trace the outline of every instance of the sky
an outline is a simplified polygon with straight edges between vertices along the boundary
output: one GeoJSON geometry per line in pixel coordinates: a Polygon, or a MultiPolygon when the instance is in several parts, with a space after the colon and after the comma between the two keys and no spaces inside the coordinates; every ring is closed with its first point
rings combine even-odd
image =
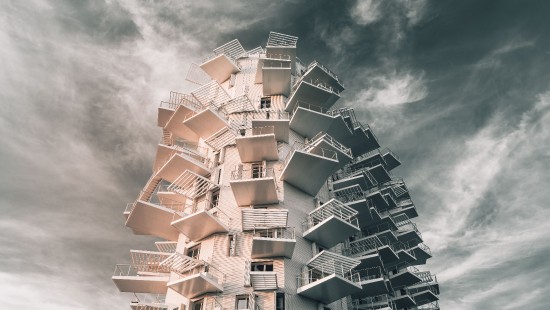
{"type": "Polygon", "coordinates": [[[298,36],[298,56],[306,63],[317,60],[331,68],[347,85],[338,105],[354,107],[359,120],[370,125],[383,145],[397,153],[404,164],[393,172],[405,179],[421,216],[415,220],[434,256],[424,268],[436,273],[441,286],[441,309],[548,309],[550,305],[550,220],[550,82],[549,1],[429,1],[425,0],[303,1],[143,1],[5,0],[0,2],[0,287],[0,308],[41,309],[128,309],[129,294],[119,293],[110,278],[116,264],[129,262],[129,249],[153,249],[153,237],[135,236],[124,225],[122,213],[127,202],[133,201],[150,175],[156,145],[162,132],[156,125],[156,108],[172,91],[189,92],[195,87],[185,79],[189,64],[198,61],[216,47],[237,37],[247,50],[266,43],[269,30],[298,36]]]}

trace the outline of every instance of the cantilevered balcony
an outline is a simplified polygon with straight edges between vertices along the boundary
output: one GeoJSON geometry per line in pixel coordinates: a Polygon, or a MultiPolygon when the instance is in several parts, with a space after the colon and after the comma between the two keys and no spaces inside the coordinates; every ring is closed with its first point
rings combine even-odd
{"type": "Polygon", "coordinates": [[[166,292],[166,286],[169,279],[169,269],[160,265],[160,262],[169,256],[169,253],[165,253],[146,251],[131,251],[133,264],[118,264],[116,265],[112,279],[117,287],[122,292],[162,294],[166,292]]]}
{"type": "Polygon", "coordinates": [[[258,127],[239,130],[240,137],[239,135],[235,140],[241,161],[241,162],[245,163],[262,161],[266,160],[269,161],[278,160],[278,152],[274,126],[268,126],[266,127],[258,127]]]}
{"type": "Polygon", "coordinates": [[[202,109],[202,104],[195,98],[192,95],[171,91],[170,96],[168,101],[162,101],[158,109],[158,114],[157,125],[160,127],[165,127],[168,122],[175,112],[178,111],[179,117],[188,113],[194,113],[202,109]]]}
{"type": "Polygon", "coordinates": [[[402,199],[404,200],[399,200],[397,203],[397,208],[395,208],[388,211],[393,215],[396,216],[403,214],[404,214],[410,219],[417,217],[418,217],[418,212],[417,214],[416,208],[412,200],[410,199],[402,199]]]}
{"type": "Polygon", "coordinates": [[[417,268],[406,263],[400,263],[391,270],[388,275],[389,280],[391,284],[394,288],[398,288],[402,287],[409,286],[419,283],[423,280],[421,277],[417,275],[420,272],[417,268]]]}
{"type": "Polygon", "coordinates": [[[273,55],[285,55],[289,57],[291,64],[293,70],[295,66],[296,54],[296,44],[298,39],[297,37],[279,33],[271,31],[269,35],[268,40],[266,46],[266,54],[273,55]]]}
{"type": "Polygon", "coordinates": [[[192,269],[182,274],[176,273],[166,285],[179,294],[187,298],[193,298],[208,293],[214,293],[223,292],[223,286],[225,275],[211,265],[203,265],[192,269]]]}
{"type": "Polygon", "coordinates": [[[205,168],[209,167],[210,163],[208,159],[209,155],[208,149],[189,142],[175,139],[177,140],[170,141],[171,144],[165,144],[161,141],[158,145],[155,160],[153,167],[153,172],[159,171],[170,159],[175,154],[180,154],[184,158],[188,160],[190,168],[192,163],[198,166],[193,169],[188,169],[193,171],[198,172],[205,168]]]}
{"type": "Polygon", "coordinates": [[[298,276],[298,294],[321,302],[326,305],[351,294],[358,292],[362,289],[358,272],[352,270],[361,262],[337,254],[326,251],[322,251],[313,258],[307,264],[309,268],[298,276]]]}
{"type": "Polygon", "coordinates": [[[421,265],[425,264],[428,259],[432,257],[431,251],[429,247],[424,244],[420,242],[422,240],[413,240],[408,242],[411,244],[410,250],[414,255],[416,259],[414,263],[414,265],[421,265]]]}
{"type": "Polygon", "coordinates": [[[343,251],[344,254],[350,257],[358,258],[366,256],[373,254],[378,254],[385,265],[393,262],[398,261],[399,257],[397,251],[393,245],[388,239],[384,237],[372,236],[367,236],[350,242],[348,247],[346,247],[343,251]]]}
{"type": "MultiPolygon", "coordinates": [[[[174,153],[163,163],[158,164],[158,169],[154,174],[154,176],[172,183],[178,179],[181,175],[187,171],[203,176],[207,176],[211,171],[211,166],[212,164],[208,158],[205,158],[192,152],[181,152],[179,153],[174,153]]],[[[166,148],[159,144],[159,148],[166,148]]]]}
{"type": "Polygon", "coordinates": [[[362,289],[363,290],[359,292],[352,295],[352,298],[359,298],[371,297],[389,293],[388,283],[387,283],[381,267],[372,267],[370,268],[355,270],[359,273],[362,289]]]}
{"type": "Polygon", "coordinates": [[[337,140],[341,140],[353,135],[353,130],[342,116],[338,113],[332,112],[322,107],[312,104],[300,101],[298,101],[292,112],[292,116],[289,127],[301,135],[310,139],[320,132],[326,132],[337,140]]]}
{"type": "Polygon", "coordinates": [[[397,237],[400,242],[406,243],[412,246],[416,246],[417,244],[422,242],[422,236],[415,223],[414,223],[409,220],[407,221],[397,222],[396,224],[398,228],[397,233],[397,237]]]}
{"type": "Polygon", "coordinates": [[[429,305],[438,301],[439,299],[439,285],[436,277],[432,275],[429,271],[426,271],[415,274],[422,279],[422,282],[413,285],[408,287],[409,292],[414,300],[417,306],[429,305]]]}
{"type": "Polygon", "coordinates": [[[281,179],[311,195],[316,195],[327,179],[340,165],[337,154],[333,149],[328,149],[313,145],[295,142],[286,157],[283,163],[283,170],[281,175],[281,179]]]}
{"type": "Polygon", "coordinates": [[[166,240],[177,241],[180,232],[171,225],[172,221],[181,217],[184,205],[180,204],[160,205],[145,201],[137,200],[136,202],[129,205],[126,212],[128,215],[126,222],[126,226],[132,229],[136,235],[152,235],[166,240]]]}
{"type": "Polygon", "coordinates": [[[263,95],[283,95],[287,97],[290,94],[292,63],[289,55],[277,55],[267,54],[265,59],[263,59],[258,63],[262,65],[261,71],[263,87],[263,95]]]}
{"type": "Polygon", "coordinates": [[[393,226],[387,223],[381,223],[383,224],[374,225],[363,228],[360,234],[359,234],[354,238],[357,240],[364,237],[374,236],[383,237],[391,243],[398,242],[398,238],[396,232],[393,228],[393,226]]]}
{"type": "Polygon", "coordinates": [[[337,190],[349,187],[355,185],[360,186],[361,190],[365,191],[375,186],[377,182],[367,169],[362,169],[357,171],[353,171],[345,167],[332,174],[332,186],[334,190],[337,190]]]}
{"type": "Polygon", "coordinates": [[[136,298],[131,301],[130,306],[132,310],[171,310],[174,308],[178,307],[172,304],[167,304],[165,301],[165,295],[157,294],[134,294],[136,298]]]}
{"type": "Polygon", "coordinates": [[[395,305],[396,309],[407,309],[416,306],[416,304],[414,300],[409,292],[407,288],[401,288],[400,290],[394,291],[394,296],[393,294],[392,300],[395,305]]]}
{"type": "Polygon", "coordinates": [[[330,248],[342,242],[351,236],[359,232],[359,226],[356,216],[358,212],[335,199],[331,199],[308,214],[306,221],[302,223],[303,233],[303,237],[309,240],[313,241],[326,248],[330,248]]]}
{"type": "Polygon", "coordinates": [[[343,108],[341,109],[333,110],[331,113],[334,115],[341,115],[348,124],[351,129],[352,129],[353,135],[341,138],[339,141],[348,147],[352,149],[352,151],[355,156],[359,156],[363,154],[374,150],[380,147],[380,145],[376,137],[368,125],[364,125],[356,119],[355,114],[353,109],[349,108],[343,108]]]}
{"type": "Polygon", "coordinates": [[[350,165],[348,165],[352,168],[357,167],[374,167],[381,164],[387,171],[390,171],[401,164],[397,156],[390,149],[386,148],[382,150],[378,149],[374,150],[356,157],[354,159],[350,165]]]}
{"type": "Polygon", "coordinates": [[[192,204],[194,205],[188,206],[183,210],[184,216],[171,222],[172,226],[185,235],[192,241],[198,241],[216,233],[224,233],[228,232],[230,226],[231,218],[220,210],[208,200],[205,201],[192,204]]]}
{"type": "Polygon", "coordinates": [[[408,244],[401,242],[396,242],[392,244],[392,245],[396,251],[397,255],[398,253],[399,261],[397,262],[402,263],[414,264],[418,261],[412,249],[408,244]]]}
{"type": "Polygon", "coordinates": [[[245,54],[245,50],[237,39],[235,39],[215,49],[213,53],[202,60],[200,67],[213,79],[220,83],[225,81],[230,78],[231,74],[239,72],[240,68],[236,60],[240,56],[245,54]]]}
{"type": "Polygon", "coordinates": [[[296,243],[294,228],[288,227],[279,227],[277,228],[259,228],[253,230],[253,237],[251,255],[252,258],[263,258],[280,257],[293,258],[292,257],[296,243]]]}
{"type": "Polygon", "coordinates": [[[353,299],[348,305],[348,309],[353,310],[391,310],[396,309],[392,299],[389,295],[385,294],[375,296],[356,299],[353,299]]]}
{"type": "Polygon", "coordinates": [[[249,169],[242,169],[243,165],[238,165],[231,175],[230,185],[236,201],[239,206],[252,205],[257,205],[278,203],[278,199],[277,188],[274,170],[273,168],[267,168],[260,166],[253,166],[249,169]]]}
{"type": "Polygon", "coordinates": [[[328,134],[323,132],[319,132],[316,136],[313,137],[309,143],[311,145],[314,147],[320,147],[324,149],[331,149],[337,153],[337,157],[339,161],[339,168],[343,166],[353,159],[353,155],[351,150],[328,134]]]}
{"type": "Polygon", "coordinates": [[[319,106],[324,109],[330,109],[340,97],[340,91],[329,84],[307,78],[302,77],[292,88],[290,97],[287,103],[285,110],[289,112],[293,111],[299,101],[316,103],[319,106]]]}
{"type": "Polygon", "coordinates": [[[340,80],[336,74],[326,67],[317,61],[314,61],[308,65],[307,70],[303,75],[303,77],[313,80],[322,82],[337,90],[338,92],[342,92],[344,89],[344,83],[340,80]]]}
{"type": "Polygon", "coordinates": [[[246,115],[247,119],[251,119],[252,128],[268,127],[272,126],[274,128],[275,138],[278,141],[284,142],[288,143],[289,139],[289,113],[284,111],[280,111],[260,110],[261,111],[249,112],[246,115]]]}

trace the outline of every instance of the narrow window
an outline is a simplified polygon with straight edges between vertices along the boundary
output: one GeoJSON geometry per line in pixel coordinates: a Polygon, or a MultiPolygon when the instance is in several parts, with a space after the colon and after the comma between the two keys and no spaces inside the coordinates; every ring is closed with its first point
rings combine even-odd
{"type": "Polygon", "coordinates": [[[270,109],[271,107],[271,97],[262,97],[260,101],[260,109],[270,109]]]}
{"type": "Polygon", "coordinates": [[[284,310],[285,308],[285,297],[284,293],[282,293],[278,292],[277,294],[276,292],[276,310],[284,310]]]}
{"type": "Polygon", "coordinates": [[[241,296],[236,296],[236,309],[249,309],[249,297],[246,295],[239,295],[241,296]]]}
{"type": "Polygon", "coordinates": [[[202,299],[194,302],[193,301],[192,308],[194,310],[203,310],[203,308],[204,300],[202,299]]]}
{"type": "Polygon", "coordinates": [[[219,200],[220,192],[221,191],[217,190],[213,192],[212,191],[211,200],[211,207],[217,207],[219,203],[219,200]]]}
{"type": "Polygon", "coordinates": [[[236,235],[234,234],[229,234],[228,237],[228,250],[227,255],[230,256],[236,256],[236,235]]]}
{"type": "Polygon", "coordinates": [[[257,162],[259,163],[252,163],[251,166],[252,171],[251,171],[253,180],[255,178],[262,178],[263,176],[263,163],[261,162],[257,162]]]}
{"type": "Polygon", "coordinates": [[[199,244],[192,247],[187,250],[187,256],[197,259],[199,258],[200,250],[200,244],[199,244]]]}
{"type": "Polygon", "coordinates": [[[236,74],[231,74],[229,83],[229,87],[231,87],[235,86],[236,76],[236,74]]]}

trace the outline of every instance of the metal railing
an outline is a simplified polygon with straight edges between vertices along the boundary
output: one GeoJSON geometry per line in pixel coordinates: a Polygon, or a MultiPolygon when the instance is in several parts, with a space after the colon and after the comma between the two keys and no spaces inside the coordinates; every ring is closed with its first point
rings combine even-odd
{"type": "Polygon", "coordinates": [[[340,80],[336,74],[326,67],[317,61],[315,59],[312,63],[311,62],[307,68],[308,70],[315,66],[319,67],[320,68],[326,73],[334,79],[343,87],[344,87],[344,83],[340,80]]]}
{"type": "Polygon", "coordinates": [[[278,54],[270,53],[266,53],[265,56],[266,59],[270,59],[285,60],[291,60],[289,55],[285,54],[278,54]]]}
{"type": "Polygon", "coordinates": [[[333,199],[319,207],[309,214],[304,222],[302,222],[302,231],[306,231],[316,226],[322,222],[329,217],[334,216],[354,226],[359,227],[359,223],[357,217],[357,211],[345,205],[341,202],[335,199],[333,199]]]}
{"type": "Polygon", "coordinates": [[[325,83],[317,79],[316,80],[305,78],[305,74],[296,82],[292,88],[291,93],[295,93],[301,83],[306,83],[318,88],[320,88],[326,91],[334,94],[339,96],[340,95],[340,91],[325,83]]]}
{"type": "Polygon", "coordinates": [[[305,102],[305,101],[298,100],[296,104],[293,109],[292,114],[295,114],[296,110],[299,108],[307,109],[308,110],[321,113],[324,114],[328,114],[329,110],[320,106],[305,102]]]}
{"type": "MultiPolygon", "coordinates": [[[[245,180],[262,178],[275,177],[274,168],[260,167],[256,167],[249,169],[236,169],[231,172],[231,180],[245,180]]],[[[242,167],[240,164],[238,167],[242,167]]]]}
{"type": "Polygon", "coordinates": [[[342,249],[342,253],[347,256],[352,257],[357,257],[367,253],[376,251],[377,252],[379,248],[387,246],[389,248],[394,252],[397,252],[395,245],[391,243],[389,239],[383,236],[378,236],[369,236],[359,239],[353,241],[346,247],[342,249]]]}
{"type": "Polygon", "coordinates": [[[200,274],[211,279],[216,282],[221,286],[223,286],[225,282],[226,275],[218,269],[210,264],[206,263],[205,264],[194,268],[183,273],[182,274],[178,273],[174,273],[176,279],[183,279],[195,275],[200,274]]]}
{"type": "Polygon", "coordinates": [[[388,154],[389,154],[393,157],[399,161],[401,161],[399,156],[392,151],[388,148],[387,147],[385,148],[381,151],[380,151],[383,155],[388,154]]]}
{"type": "Polygon", "coordinates": [[[268,68],[281,69],[291,69],[291,63],[289,62],[284,62],[272,63],[274,62],[268,63],[264,62],[262,66],[262,68],[268,68]]]}
{"type": "Polygon", "coordinates": [[[298,287],[301,287],[311,283],[313,283],[331,275],[335,275],[342,278],[355,283],[360,283],[360,277],[358,272],[352,269],[348,269],[340,262],[331,260],[327,262],[319,267],[315,268],[309,268],[297,276],[298,287]]]}
{"type": "Polygon", "coordinates": [[[392,299],[386,294],[382,294],[384,295],[380,295],[358,299],[353,300],[348,303],[348,309],[353,310],[372,310],[379,309],[387,307],[392,309],[396,309],[395,305],[392,299]]]}
{"type": "Polygon", "coordinates": [[[141,276],[146,277],[156,273],[158,274],[162,273],[162,274],[170,272],[165,268],[157,266],[157,271],[149,271],[145,272],[139,269],[148,268],[152,267],[147,265],[143,266],[136,266],[132,264],[116,264],[114,269],[113,276],[132,276],[136,277],[141,276]],[[152,274],[146,274],[151,272],[152,274]]]}
{"type": "Polygon", "coordinates": [[[359,273],[361,282],[362,281],[366,281],[383,278],[384,277],[382,268],[380,267],[372,267],[370,268],[355,270],[359,273]]]}
{"type": "Polygon", "coordinates": [[[238,130],[238,135],[241,136],[255,136],[262,135],[275,134],[275,130],[274,126],[264,126],[260,127],[242,128],[238,130]]]}
{"type": "Polygon", "coordinates": [[[347,155],[352,158],[354,157],[350,148],[348,148],[336,140],[331,136],[329,134],[322,132],[320,132],[312,138],[310,142],[310,144],[314,144],[322,140],[326,142],[337,149],[341,152],[347,155]]]}
{"type": "Polygon", "coordinates": [[[253,236],[256,237],[275,239],[290,239],[294,240],[295,238],[295,231],[294,227],[288,227],[266,228],[256,228],[256,226],[253,230],[253,236]]]}
{"type": "Polygon", "coordinates": [[[319,156],[330,159],[338,160],[337,153],[333,150],[323,148],[319,147],[313,145],[300,142],[295,142],[287,154],[282,164],[283,168],[287,164],[293,153],[297,151],[302,151],[310,154],[319,156]]]}

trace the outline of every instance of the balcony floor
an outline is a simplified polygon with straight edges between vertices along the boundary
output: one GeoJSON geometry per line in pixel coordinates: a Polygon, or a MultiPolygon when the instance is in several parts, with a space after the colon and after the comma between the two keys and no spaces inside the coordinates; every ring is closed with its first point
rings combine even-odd
{"type": "Polygon", "coordinates": [[[281,175],[281,179],[289,183],[314,197],[318,192],[327,179],[334,171],[338,169],[338,160],[323,157],[297,150],[293,152],[293,153],[284,168],[281,175]]]}
{"type": "Polygon", "coordinates": [[[187,298],[193,298],[203,294],[210,293],[223,292],[223,286],[219,284],[217,278],[214,277],[207,273],[198,273],[200,274],[195,274],[176,280],[171,281],[167,283],[168,287],[181,295],[187,298]]]}
{"type": "Polygon", "coordinates": [[[384,279],[385,278],[378,278],[374,279],[366,280],[361,281],[362,291],[352,295],[352,297],[357,298],[363,298],[367,297],[376,296],[388,293],[388,288],[384,279]]]}
{"type": "Polygon", "coordinates": [[[292,239],[275,238],[253,237],[252,248],[251,253],[251,257],[255,259],[258,258],[262,258],[281,257],[292,258],[292,257],[296,243],[296,240],[292,239]]]}
{"type": "Polygon", "coordinates": [[[333,274],[313,282],[305,285],[298,288],[297,292],[298,294],[323,303],[328,304],[349,295],[359,291],[363,288],[359,285],[348,280],[333,274]]]}
{"type": "Polygon", "coordinates": [[[421,282],[421,278],[420,278],[413,273],[407,270],[405,270],[393,275],[389,274],[389,280],[392,286],[395,287],[409,286],[421,282]]]}
{"type": "Polygon", "coordinates": [[[395,297],[392,298],[398,310],[399,309],[408,308],[412,307],[416,305],[413,299],[408,295],[404,295],[395,297]]]}
{"type": "Polygon", "coordinates": [[[188,237],[191,241],[198,241],[216,233],[223,233],[228,232],[228,228],[222,223],[218,219],[218,218],[206,211],[201,211],[179,219],[172,222],[171,225],[188,237]]]}
{"type": "Polygon", "coordinates": [[[146,293],[157,294],[162,294],[166,293],[166,289],[169,277],[166,273],[166,275],[152,276],[113,276],[112,279],[115,284],[120,292],[146,293]]]}
{"type": "Polygon", "coordinates": [[[313,241],[326,248],[330,248],[354,235],[360,231],[358,227],[351,224],[333,215],[326,219],[311,228],[310,228],[303,233],[303,238],[313,241]]]}
{"type": "Polygon", "coordinates": [[[279,203],[276,184],[274,177],[268,177],[266,178],[261,178],[238,180],[231,180],[230,185],[236,201],[239,206],[279,203]]]}
{"type": "Polygon", "coordinates": [[[289,141],[289,119],[255,119],[251,121],[253,129],[254,128],[274,126],[275,138],[276,140],[288,143],[289,141]]]}
{"type": "Polygon", "coordinates": [[[330,109],[335,102],[341,97],[336,94],[317,86],[315,86],[307,82],[301,81],[297,88],[291,95],[286,106],[285,110],[291,113],[298,101],[310,102],[325,109],[330,109]]]}
{"type": "MultiPolygon", "coordinates": [[[[174,216],[174,211],[165,207],[143,201],[137,201],[135,206],[128,218],[126,222],[126,226],[132,229],[136,234],[151,235],[170,241],[177,241],[179,234],[178,230],[171,226],[171,223],[174,216]]],[[[175,215],[177,219],[180,216],[175,215]]]]}

